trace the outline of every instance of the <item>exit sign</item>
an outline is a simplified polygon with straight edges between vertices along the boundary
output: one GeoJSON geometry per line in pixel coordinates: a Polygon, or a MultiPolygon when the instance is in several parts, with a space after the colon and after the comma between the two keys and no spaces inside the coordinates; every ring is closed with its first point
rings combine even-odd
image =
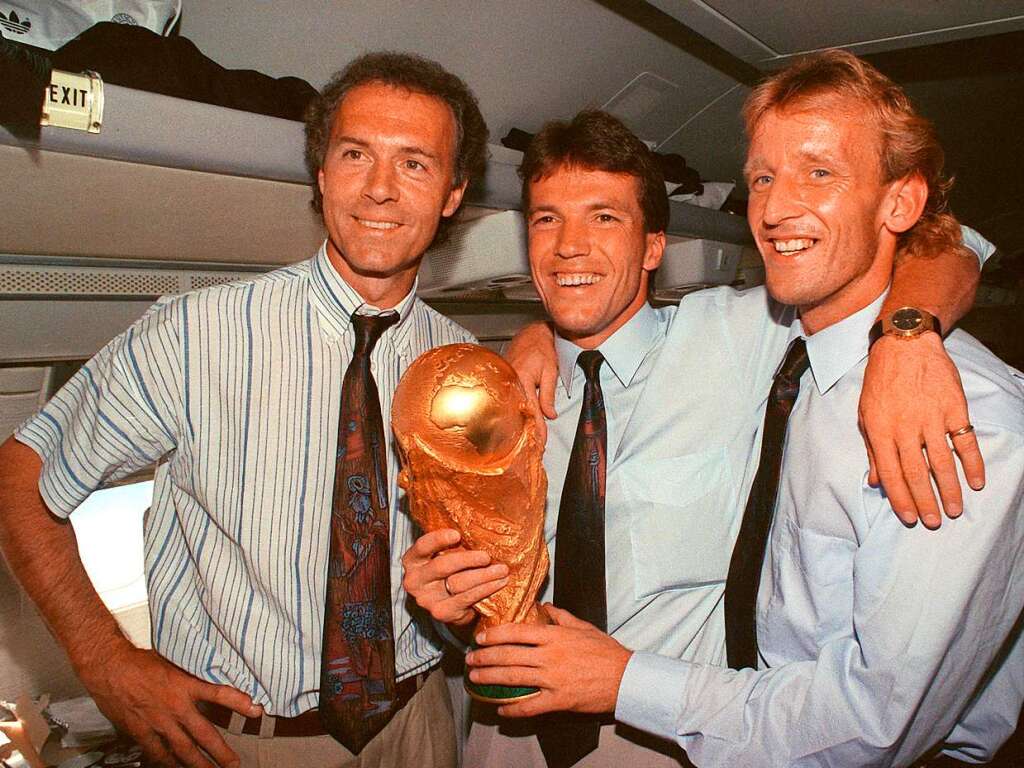
{"type": "Polygon", "coordinates": [[[99,133],[102,125],[103,105],[103,84],[99,75],[92,72],[76,74],[53,69],[50,82],[45,91],[42,117],[40,123],[44,126],[54,126],[99,133]]]}

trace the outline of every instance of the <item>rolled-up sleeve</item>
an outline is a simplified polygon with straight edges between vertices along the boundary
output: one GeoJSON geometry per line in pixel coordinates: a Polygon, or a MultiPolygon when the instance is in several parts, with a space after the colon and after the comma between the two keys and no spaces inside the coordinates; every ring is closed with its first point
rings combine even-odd
{"type": "Polygon", "coordinates": [[[151,464],[167,454],[177,444],[183,406],[180,343],[180,313],[177,303],[164,302],[157,303],[133,326],[105,346],[77,372],[43,408],[18,428],[14,438],[35,450],[43,462],[38,489],[53,514],[66,517],[96,489],[151,464]]]}

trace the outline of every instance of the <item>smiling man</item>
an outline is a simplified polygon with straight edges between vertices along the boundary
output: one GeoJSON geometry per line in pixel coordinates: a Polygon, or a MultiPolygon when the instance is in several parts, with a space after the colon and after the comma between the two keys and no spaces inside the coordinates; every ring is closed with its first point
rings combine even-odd
{"type": "MultiPolygon", "coordinates": [[[[763,291],[741,293],[723,288],[690,295],[679,306],[656,309],[646,300],[652,272],[662,260],[669,209],[662,177],[652,153],[612,115],[585,111],[569,122],[548,123],[531,142],[521,168],[533,279],[557,330],[558,417],[549,423],[545,463],[549,484],[546,533],[554,567],[543,597],[587,618],[610,634],[583,634],[573,626],[509,627],[490,632],[486,642],[539,642],[519,667],[473,671],[476,680],[506,682],[524,674],[543,688],[537,699],[501,708],[516,715],[564,708],[593,713],[610,712],[630,648],[711,664],[726,664],[723,589],[746,497],[753,482],[765,400],[790,332],[787,321],[771,308],[763,291]]],[[[502,721],[490,711],[480,710],[470,732],[465,761],[472,766],[623,766],[678,766],[687,760],[676,744],[603,720],[502,721]]],[[[438,531],[423,536],[405,557],[407,590],[434,617],[464,630],[473,623],[472,604],[502,585],[506,566],[488,563],[485,553],[452,550],[453,532],[438,531]]],[[[954,253],[930,259],[909,257],[909,270],[951,269],[957,280],[970,282],[978,262],[954,253]]],[[[878,350],[908,363],[923,350],[912,343],[878,350]]],[[[503,664],[504,649],[472,652],[473,664],[503,664]]]]}
{"type": "MultiPolygon", "coordinates": [[[[559,335],[582,349],[596,349],[646,306],[649,276],[660,264],[666,240],[662,230],[647,231],[636,178],[627,174],[569,166],[544,176],[531,185],[528,222],[532,277],[535,287],[551,317],[557,317],[559,335]]],[[[667,214],[664,207],[653,214],[660,220],[667,214]]]]}
{"type": "Polygon", "coordinates": [[[392,392],[406,366],[433,345],[471,340],[468,333],[428,308],[415,297],[416,273],[425,250],[459,206],[469,178],[483,168],[487,131],[475,99],[463,82],[433,62],[402,54],[369,54],[351,63],[329,83],[308,119],[306,152],[314,182],[314,205],[323,215],[328,238],[313,259],[257,278],[166,299],[101,351],[0,450],[0,542],[13,570],[38,605],[100,708],[159,764],[244,766],[454,765],[455,742],[450,703],[438,664],[442,650],[429,625],[414,619],[401,586],[399,557],[413,539],[412,522],[402,510],[388,424],[392,392]],[[92,490],[157,461],[153,505],[145,521],[146,562],[154,651],[134,649],[100,602],[81,567],[72,530],[64,521],[92,490]]]}
{"type": "MultiPolygon", "coordinates": [[[[811,57],[770,78],[753,92],[746,107],[751,227],[763,257],[780,332],[765,335],[775,363],[787,352],[767,395],[760,464],[749,495],[724,589],[726,644],[730,668],[689,648],[653,651],[623,634],[609,590],[609,635],[563,611],[551,609],[558,627],[503,626],[477,638],[485,647],[468,654],[475,681],[540,686],[537,697],[500,708],[504,715],[521,716],[559,710],[614,713],[620,723],[679,743],[698,766],[797,766],[951,765],[989,760],[1015,727],[1024,693],[1024,649],[1018,625],[1024,603],[1024,400],[1020,376],[959,330],[945,342],[963,380],[974,423],[953,431],[952,441],[976,430],[987,459],[988,484],[981,492],[964,491],[965,513],[934,531],[903,527],[883,490],[867,484],[868,465],[856,422],[874,321],[887,297],[898,244],[917,226],[925,237],[949,235],[941,152],[929,123],[915,114],[899,87],[850,54],[834,51],[811,57]]],[[[677,515],[647,529],[633,522],[632,545],[654,561],[635,564],[640,575],[668,568],[654,537],[689,531],[673,555],[684,563],[692,547],[706,560],[700,512],[680,506],[677,515]]],[[[703,376],[721,388],[749,386],[729,368],[746,353],[733,328],[729,338],[707,332],[705,318],[691,317],[691,355],[700,354],[703,376]],[[711,351],[731,340],[726,359],[711,351]]],[[[676,499],[700,495],[668,473],[682,470],[693,454],[651,460],[663,493],[649,508],[629,510],[637,521],[676,499]]],[[[684,375],[673,380],[680,399],[707,385],[684,375]]],[[[714,431],[699,431],[701,446],[718,439],[714,431]]],[[[678,581],[669,586],[687,595],[696,585],[678,581]]],[[[721,470],[709,461],[702,471],[710,477],[721,470]]],[[[701,496],[697,506],[715,505],[715,498],[701,496]]],[[[881,323],[882,336],[900,332],[881,323]]],[[[638,425],[642,438],[657,437],[638,425]]]]}

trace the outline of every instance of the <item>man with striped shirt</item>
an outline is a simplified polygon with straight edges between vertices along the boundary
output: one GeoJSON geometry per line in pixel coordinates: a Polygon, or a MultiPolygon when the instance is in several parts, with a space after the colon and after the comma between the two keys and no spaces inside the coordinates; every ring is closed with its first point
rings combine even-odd
{"type": "Polygon", "coordinates": [[[455,751],[451,707],[438,665],[442,648],[425,621],[412,617],[402,587],[400,556],[413,541],[412,522],[401,510],[394,452],[386,451],[390,521],[391,591],[397,688],[409,692],[409,701],[357,757],[322,732],[317,712],[332,497],[342,380],[353,353],[353,315],[394,311],[400,319],[385,331],[370,353],[384,424],[390,423],[391,396],[403,371],[419,354],[436,345],[471,340],[469,334],[415,298],[416,274],[424,252],[460,205],[469,177],[482,169],[488,129],[466,84],[431,61],[400,54],[369,54],[353,62],[328,85],[307,122],[307,159],[315,175],[314,206],[323,213],[328,238],[313,259],[257,278],[163,300],[100,352],[0,449],[0,542],[14,573],[37,604],[100,708],[159,764],[243,765],[454,765],[455,751]],[[153,505],[145,520],[145,551],[154,651],[134,649],[101,603],[81,566],[72,529],[65,519],[94,489],[157,461],[153,505]]]}

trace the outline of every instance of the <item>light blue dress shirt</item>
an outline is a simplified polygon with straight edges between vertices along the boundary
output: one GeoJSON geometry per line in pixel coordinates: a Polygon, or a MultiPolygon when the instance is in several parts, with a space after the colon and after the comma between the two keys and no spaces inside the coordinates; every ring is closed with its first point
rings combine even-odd
{"type": "MultiPolygon", "coordinates": [[[[145,519],[145,558],[154,647],[167,659],[202,679],[239,688],[275,716],[293,716],[317,706],[332,496],[341,386],[355,340],[349,317],[364,301],[336,272],[322,246],[314,259],[252,279],[165,299],[89,361],[38,414],[26,422],[15,435],[44,459],[39,490],[51,511],[66,517],[96,488],[157,461],[153,505],[145,519]]],[[[386,331],[370,355],[385,424],[389,424],[392,395],[402,373],[421,353],[436,345],[473,340],[471,335],[409,293],[396,307],[402,319],[386,331]]],[[[418,534],[397,483],[398,459],[394,449],[388,451],[389,496],[391,505],[391,589],[396,638],[395,659],[399,679],[429,668],[440,657],[440,643],[423,618],[415,618],[402,585],[401,556],[418,534]]]]}
{"type": "Polygon", "coordinates": [[[896,518],[882,491],[867,485],[867,459],[857,425],[857,407],[866,363],[868,331],[881,305],[882,296],[870,306],[806,339],[811,364],[790,419],[778,499],[758,600],[758,636],[762,669],[734,671],[643,652],[633,655],[620,686],[616,717],[623,722],[678,741],[698,766],[832,766],[909,765],[924,752],[940,744],[952,756],[971,762],[987,759],[1014,730],[1024,693],[1024,644],[1013,627],[1024,608],[1024,397],[1020,376],[964,332],[953,331],[945,346],[958,365],[986,466],[988,484],[980,493],[964,487],[965,512],[960,519],[944,521],[940,530],[906,529],[896,518]]]}
{"type": "MultiPolygon", "coordinates": [[[[609,633],[626,647],[677,659],[722,666],[727,663],[722,602],[730,557],[757,464],[763,415],[774,372],[784,355],[795,313],[770,301],[764,287],[742,292],[723,287],[688,294],[677,307],[643,308],[599,347],[607,361],[600,370],[608,431],[605,513],[606,581],[609,633]]],[[[560,384],[556,389],[557,418],[549,423],[544,463],[548,478],[546,533],[552,564],[562,486],[582,404],[584,375],[575,363],[581,348],[556,336],[560,384]]],[[[485,713],[478,712],[467,742],[465,764],[480,768],[545,767],[531,721],[485,722],[485,713]]],[[[653,745],[625,729],[603,726],[600,749],[582,760],[579,767],[677,765],[661,745],[653,745]]],[[[984,261],[992,250],[985,239],[964,228],[965,243],[984,261]]],[[[540,599],[553,599],[553,584],[548,580],[540,599]]],[[[673,729],[659,734],[672,740],[673,729]]]]}
{"type": "MultiPolygon", "coordinates": [[[[740,523],[737,515],[753,477],[752,463],[761,412],[775,367],[788,337],[788,327],[769,314],[763,290],[740,293],[724,287],[686,297],[678,309],[644,307],[599,348],[606,360],[600,372],[608,430],[605,518],[606,576],[609,633],[630,647],[714,663],[724,663],[724,627],[720,607],[731,548],[740,523]],[[762,344],[738,342],[743,338],[763,340],[762,344]],[[719,375],[706,376],[709,366],[719,375]]],[[[562,487],[582,405],[584,374],[574,362],[582,349],[559,336],[556,340],[561,385],[556,396],[557,419],[550,423],[544,462],[549,481],[546,532],[552,563],[557,550],[556,532],[562,487]]],[[[549,578],[542,599],[553,600],[553,583],[549,578]]]]}
{"type": "MultiPolygon", "coordinates": [[[[685,296],[679,307],[652,308],[647,304],[598,348],[607,360],[599,370],[608,430],[605,511],[606,582],[609,633],[628,647],[711,664],[726,664],[722,600],[731,551],[756,465],[763,407],[789,335],[791,314],[771,307],[763,288],[745,292],[719,287],[685,296]]],[[[548,478],[546,535],[553,563],[560,496],[581,407],[585,377],[575,362],[581,349],[565,339],[557,338],[560,381],[556,391],[557,418],[549,423],[544,463],[548,478]]],[[[475,767],[544,765],[529,721],[502,724],[507,736],[479,722],[472,724],[466,759],[475,767]]],[[[660,765],[667,758],[636,742],[615,744],[610,762],[631,758],[638,765],[660,765]]],[[[540,598],[548,602],[554,595],[550,578],[540,598]]],[[[596,752],[583,765],[605,765],[596,752]]],[[[610,736],[603,733],[601,752],[605,752],[610,736]]]]}

